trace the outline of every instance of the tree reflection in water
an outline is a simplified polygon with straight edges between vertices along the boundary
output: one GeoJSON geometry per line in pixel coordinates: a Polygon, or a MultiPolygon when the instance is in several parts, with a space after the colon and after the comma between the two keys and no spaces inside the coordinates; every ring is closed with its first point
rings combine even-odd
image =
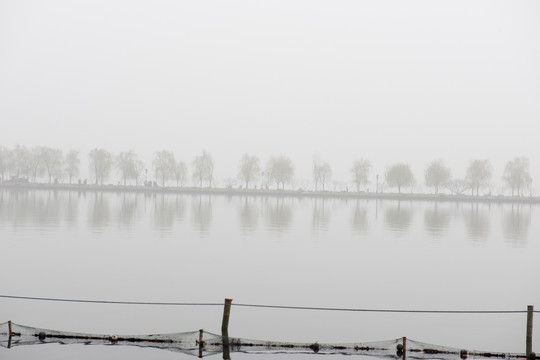
{"type": "Polygon", "coordinates": [[[107,193],[99,192],[95,192],[93,201],[89,200],[88,222],[90,226],[96,230],[104,228],[109,225],[110,221],[110,211],[109,198],[107,193]]]}
{"type": "Polygon", "coordinates": [[[486,241],[488,237],[490,229],[490,223],[489,219],[490,213],[489,205],[476,203],[471,203],[464,211],[464,220],[468,238],[474,242],[478,243],[482,243],[486,241]]]}
{"type": "Polygon", "coordinates": [[[450,222],[450,213],[447,209],[442,206],[437,202],[433,202],[428,205],[425,210],[424,215],[424,227],[427,233],[436,238],[442,237],[448,229],[450,222]]]}
{"type": "Polygon", "coordinates": [[[312,219],[312,230],[316,233],[323,231],[327,231],[330,220],[330,211],[327,207],[327,199],[323,199],[315,198],[312,203],[313,204],[312,219]]]}
{"type": "Polygon", "coordinates": [[[260,206],[257,201],[257,198],[248,196],[240,198],[240,204],[238,207],[238,211],[240,223],[243,231],[249,233],[253,232],[257,229],[259,220],[260,206]]]}
{"type": "MultiPolygon", "coordinates": [[[[72,227],[77,225],[78,219],[78,215],[79,203],[84,195],[84,193],[78,192],[79,193],[72,192],[68,192],[66,196],[65,204],[63,214],[65,215],[63,216],[65,223],[72,227]]],[[[59,198],[60,202],[63,197],[64,196],[60,196],[59,198]]]]}
{"type": "Polygon", "coordinates": [[[211,227],[212,217],[212,200],[214,198],[210,195],[204,195],[200,194],[202,195],[192,197],[191,208],[192,220],[194,227],[199,233],[202,237],[203,236],[207,235],[211,227]]]}
{"type": "MultiPolygon", "coordinates": [[[[360,204],[361,200],[357,199],[355,202],[355,206],[352,212],[351,220],[352,230],[361,235],[366,235],[369,229],[369,223],[367,215],[368,214],[366,200],[362,200],[363,204],[360,204]]],[[[375,205],[378,206],[377,202],[375,205]]]]}
{"type": "Polygon", "coordinates": [[[531,221],[531,205],[525,204],[511,204],[509,210],[507,207],[503,216],[502,227],[504,235],[508,242],[514,246],[525,247],[527,243],[528,234],[531,221]]]}
{"type": "Polygon", "coordinates": [[[177,195],[167,194],[156,194],[152,197],[154,204],[154,211],[153,222],[154,226],[157,230],[166,231],[172,229],[176,219],[183,220],[185,216],[185,201],[182,195],[176,194],[177,195]]]}
{"type": "Polygon", "coordinates": [[[39,228],[46,228],[57,227],[61,224],[76,225],[78,209],[78,199],[75,199],[76,195],[70,192],[66,194],[58,191],[35,191],[23,189],[15,189],[7,191],[2,189],[0,199],[0,218],[4,221],[10,220],[13,226],[18,227],[35,226],[39,228]]]}
{"type": "Polygon", "coordinates": [[[131,228],[134,224],[136,218],[136,214],[138,206],[138,194],[124,192],[124,193],[119,194],[120,199],[116,218],[119,226],[127,228],[131,228]]]}
{"type": "Polygon", "coordinates": [[[293,217],[292,203],[293,199],[284,197],[278,197],[265,198],[265,222],[270,232],[278,234],[286,233],[290,228],[293,217]]]}
{"type": "Polygon", "coordinates": [[[159,232],[183,231],[179,223],[184,221],[189,210],[193,230],[205,236],[211,230],[214,212],[220,220],[232,216],[237,230],[251,236],[261,232],[271,235],[282,236],[294,230],[309,236],[325,236],[333,231],[332,221],[342,221],[339,215],[332,216],[332,212],[349,211],[346,226],[354,233],[364,236],[374,230],[390,231],[402,236],[413,232],[414,210],[423,211],[423,228],[418,229],[423,237],[433,239],[445,237],[448,233],[465,239],[474,245],[483,244],[492,236],[505,238],[509,246],[525,247],[534,228],[533,213],[539,205],[522,203],[453,202],[428,202],[366,199],[342,200],[319,198],[276,196],[254,196],[250,195],[222,197],[206,194],[137,193],[85,191],[42,191],[14,189],[0,189],[0,226],[34,230],[58,228],[86,228],[97,233],[108,231],[112,227],[131,230],[149,226],[159,232]]]}
{"type": "Polygon", "coordinates": [[[161,231],[170,229],[173,227],[175,215],[175,209],[174,204],[172,204],[167,194],[155,194],[153,199],[154,203],[154,213],[153,220],[154,228],[161,231]]]}
{"type": "Polygon", "coordinates": [[[25,224],[34,224],[41,228],[59,226],[61,219],[61,207],[60,198],[57,192],[39,192],[24,190],[17,190],[10,193],[6,204],[2,207],[5,211],[6,218],[12,218],[15,226],[21,226],[25,224]]]}
{"type": "Polygon", "coordinates": [[[402,203],[402,201],[398,201],[395,206],[387,205],[385,212],[385,224],[387,228],[395,232],[400,235],[405,235],[409,229],[413,218],[413,214],[410,202],[408,206],[402,203]]]}
{"type": "Polygon", "coordinates": [[[35,208],[34,200],[31,198],[35,197],[35,193],[26,190],[18,191],[16,190],[3,193],[6,197],[0,205],[0,214],[2,219],[12,219],[14,227],[19,227],[29,221],[32,221],[34,217],[33,213],[35,208]]]}
{"type": "Polygon", "coordinates": [[[61,215],[61,203],[59,200],[59,196],[58,191],[52,191],[45,194],[44,196],[36,197],[35,208],[36,209],[40,226],[45,227],[57,226],[60,221],[61,215]]]}

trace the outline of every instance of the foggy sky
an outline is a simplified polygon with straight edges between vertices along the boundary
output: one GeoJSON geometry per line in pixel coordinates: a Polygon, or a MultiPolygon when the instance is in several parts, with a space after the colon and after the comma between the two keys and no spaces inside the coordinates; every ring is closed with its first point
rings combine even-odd
{"type": "Polygon", "coordinates": [[[88,150],[98,146],[116,152],[134,149],[150,167],[153,152],[168,149],[188,165],[204,148],[214,156],[218,181],[235,176],[240,157],[246,152],[259,156],[263,163],[271,155],[285,154],[291,157],[296,166],[297,179],[311,179],[311,162],[314,154],[331,163],[335,180],[349,181],[352,161],[363,156],[374,163],[373,175],[383,174],[386,166],[398,161],[410,162],[419,183],[423,183],[423,170],[429,161],[442,157],[457,176],[463,176],[470,159],[489,158],[494,166],[493,183],[499,183],[506,161],[518,156],[528,157],[537,194],[540,187],[540,144],[540,3],[533,1],[320,1],[304,0],[282,1],[60,1],[0,0],[0,145],[12,148],[16,143],[29,146],[40,145],[80,149],[84,165],[88,150]]]}

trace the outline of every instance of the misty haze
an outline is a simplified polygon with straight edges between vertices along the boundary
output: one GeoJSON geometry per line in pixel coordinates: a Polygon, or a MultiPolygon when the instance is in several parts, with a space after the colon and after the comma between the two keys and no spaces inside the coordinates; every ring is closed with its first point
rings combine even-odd
{"type": "Polygon", "coordinates": [[[375,2],[333,1],[132,1],[0,0],[0,242],[3,256],[0,286],[0,358],[5,359],[53,358],[58,359],[171,359],[198,357],[233,359],[297,359],[325,355],[331,357],[458,360],[473,357],[535,358],[540,342],[540,331],[532,332],[539,308],[540,198],[539,120],[540,116],[540,3],[532,1],[375,2]]]}

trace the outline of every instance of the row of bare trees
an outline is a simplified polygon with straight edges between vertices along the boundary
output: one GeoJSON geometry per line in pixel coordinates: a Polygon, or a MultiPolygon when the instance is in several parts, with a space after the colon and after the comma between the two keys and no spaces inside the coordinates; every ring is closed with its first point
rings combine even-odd
{"type": "MultiPolygon", "coordinates": [[[[453,194],[461,195],[470,190],[472,195],[480,196],[480,189],[488,187],[492,179],[493,172],[493,168],[489,160],[472,160],[466,170],[466,176],[462,179],[452,177],[451,170],[446,166],[442,160],[437,160],[430,163],[425,170],[425,185],[434,189],[435,194],[438,194],[440,189],[444,187],[453,194]]],[[[532,179],[529,170],[529,160],[523,157],[518,157],[507,162],[504,171],[502,178],[506,185],[511,191],[512,196],[522,196],[527,188],[531,191],[532,179]]],[[[401,188],[407,186],[414,186],[416,181],[409,166],[403,163],[399,163],[388,168],[385,175],[386,181],[389,186],[396,187],[400,193],[401,188]]]]}
{"type": "MultiPolygon", "coordinates": [[[[470,191],[472,195],[480,196],[480,189],[488,188],[492,180],[493,172],[493,167],[488,159],[471,161],[466,170],[466,174],[464,178],[456,178],[452,177],[451,169],[446,166],[442,160],[436,160],[432,162],[426,167],[424,175],[425,185],[433,189],[437,195],[441,188],[445,188],[453,194],[460,195],[470,191]]],[[[531,191],[532,181],[529,170],[529,160],[523,157],[518,157],[507,162],[504,171],[502,178],[506,185],[511,191],[512,196],[523,196],[525,188],[531,191]]],[[[401,163],[398,163],[388,168],[385,174],[386,185],[397,189],[400,194],[403,187],[412,187],[417,183],[409,165],[401,163]]]]}
{"type": "MultiPolygon", "coordinates": [[[[473,160],[466,170],[466,174],[464,179],[452,178],[450,169],[443,164],[442,160],[435,161],[428,165],[425,175],[426,185],[434,188],[437,194],[440,187],[445,186],[452,194],[462,194],[470,190],[473,195],[480,196],[480,189],[488,187],[492,179],[493,173],[493,167],[488,159],[482,160],[473,160]]],[[[522,157],[517,157],[506,163],[502,178],[506,185],[511,191],[512,196],[524,196],[524,189],[529,189],[529,194],[532,190],[532,179],[529,169],[529,159],[522,157]]]]}
{"type": "Polygon", "coordinates": [[[11,178],[24,179],[35,182],[39,178],[46,177],[51,182],[66,175],[71,180],[78,175],[80,163],[79,158],[79,153],[73,150],[63,154],[62,150],[55,148],[43,146],[38,146],[31,148],[25,146],[17,145],[12,149],[8,149],[4,147],[0,146],[0,177],[4,180],[9,173],[11,178]]]}
{"type": "MultiPolygon", "coordinates": [[[[188,169],[185,163],[176,159],[174,153],[163,150],[155,153],[152,162],[153,173],[149,176],[147,167],[134,151],[121,152],[116,155],[104,149],[95,148],[88,153],[89,171],[96,184],[103,184],[110,178],[112,170],[116,169],[123,185],[131,184],[140,185],[149,183],[149,178],[163,186],[173,180],[178,187],[185,186],[188,176],[188,169]]],[[[64,153],[60,149],[42,146],[30,147],[16,145],[12,150],[0,146],[0,179],[6,179],[6,175],[13,179],[22,179],[34,182],[45,177],[49,183],[63,181],[71,183],[79,176],[80,160],[80,153],[74,149],[64,153]]],[[[493,176],[493,168],[489,160],[474,160],[470,162],[464,178],[453,178],[450,170],[441,159],[429,163],[424,172],[424,183],[437,194],[443,188],[454,194],[464,194],[469,191],[479,197],[481,189],[488,188],[493,176]]],[[[277,189],[284,189],[287,184],[292,184],[295,170],[293,163],[288,157],[283,155],[270,157],[263,169],[257,156],[246,154],[239,161],[237,177],[246,188],[256,187],[260,179],[261,186],[273,186],[277,189]]],[[[531,188],[532,180],[529,170],[529,160],[523,157],[519,157],[507,162],[502,178],[512,195],[522,196],[525,190],[531,188]]],[[[400,194],[404,188],[413,189],[417,182],[409,165],[404,163],[396,163],[387,168],[383,178],[376,177],[376,192],[383,191],[385,187],[395,188],[400,194]]],[[[214,160],[210,153],[204,151],[195,157],[191,164],[192,182],[199,187],[212,186],[214,174],[214,160]]],[[[317,191],[326,189],[332,178],[332,169],[330,163],[317,156],[313,158],[313,189],[317,191]]],[[[365,159],[359,159],[354,161],[350,170],[352,182],[357,192],[370,184],[372,163],[365,159]]]]}
{"type": "MultiPolygon", "coordinates": [[[[141,183],[148,184],[148,170],[134,151],[122,152],[115,156],[103,149],[95,149],[90,151],[89,156],[89,167],[94,176],[96,183],[103,184],[110,174],[112,168],[115,166],[121,177],[123,184],[132,183],[139,186],[141,183]]],[[[152,168],[154,172],[152,178],[162,186],[165,186],[171,180],[175,181],[178,187],[184,186],[187,179],[187,165],[183,162],[176,159],[174,153],[163,150],[155,153],[152,162],[152,168]]],[[[213,178],[214,164],[212,156],[204,150],[201,155],[196,156],[193,160],[192,165],[193,173],[193,181],[201,187],[205,184],[211,186],[213,178]]]]}

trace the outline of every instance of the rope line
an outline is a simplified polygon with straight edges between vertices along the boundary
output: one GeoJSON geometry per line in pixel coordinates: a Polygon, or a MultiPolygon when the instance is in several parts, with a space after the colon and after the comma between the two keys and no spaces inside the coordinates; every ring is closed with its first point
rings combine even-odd
{"type": "MultiPolygon", "coordinates": [[[[326,311],[359,312],[399,313],[429,313],[452,314],[506,314],[527,313],[527,310],[419,310],[397,309],[380,309],[348,308],[318,307],[296,306],[272,305],[233,303],[232,303],[231,306],[244,307],[280,309],[305,310],[326,311]]],[[[157,302],[125,301],[95,300],[73,299],[37,297],[5,295],[0,295],[0,298],[43,301],[81,303],[106,304],[133,305],[168,306],[223,306],[223,303],[208,303],[186,302],[157,302]]],[[[533,313],[540,313],[540,311],[536,310],[533,313]]]]}
{"type": "Polygon", "coordinates": [[[47,301],[58,302],[86,303],[103,304],[110,304],[133,305],[146,305],[169,306],[223,306],[223,303],[195,303],[173,302],[148,302],[126,301],[93,300],[73,299],[50,298],[38,297],[18,296],[4,295],[0,295],[0,298],[18,299],[27,300],[47,301]]]}
{"type": "Polygon", "coordinates": [[[269,305],[245,304],[231,303],[232,306],[267,308],[285,309],[304,310],[331,311],[363,312],[399,313],[439,313],[462,314],[500,314],[523,313],[527,313],[527,310],[415,310],[393,309],[374,309],[352,308],[340,308],[318,307],[292,306],[269,305]]]}

